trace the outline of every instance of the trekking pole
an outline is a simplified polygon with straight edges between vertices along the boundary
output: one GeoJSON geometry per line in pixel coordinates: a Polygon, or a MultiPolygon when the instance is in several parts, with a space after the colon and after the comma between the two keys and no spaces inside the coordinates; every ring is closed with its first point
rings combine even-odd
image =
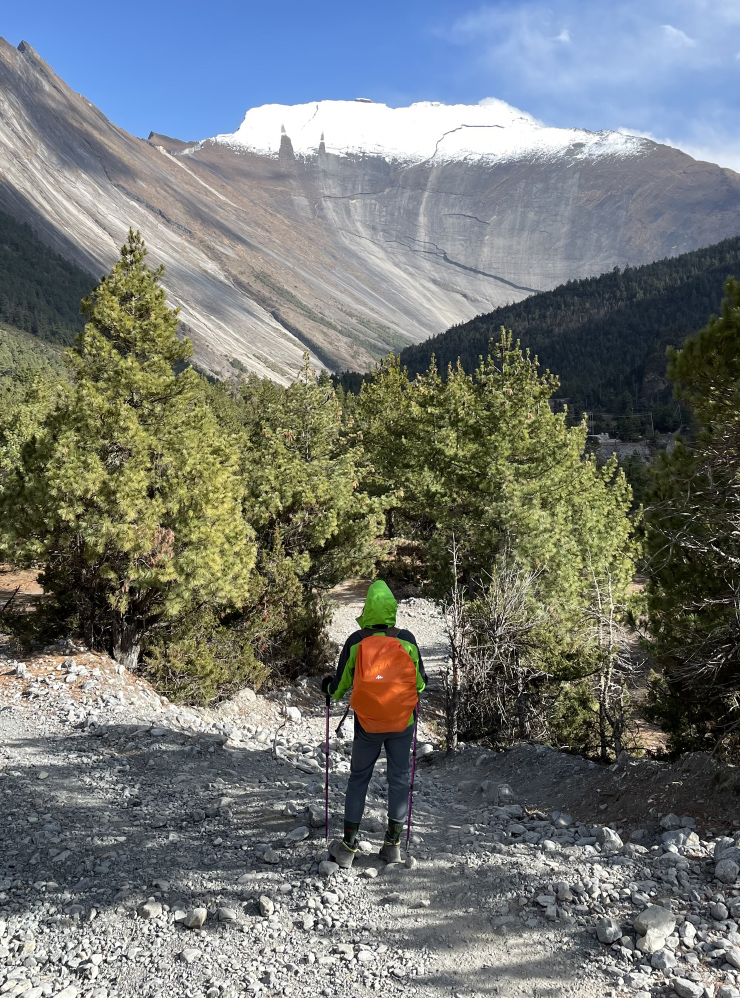
{"type": "Polygon", "coordinates": [[[329,761],[330,707],[330,698],[328,694],[326,696],[326,717],[325,758],[325,838],[328,843],[329,823],[329,761]]]}
{"type": "Polygon", "coordinates": [[[407,856],[409,851],[409,847],[411,824],[412,815],[413,795],[415,776],[415,769],[417,742],[417,734],[419,706],[418,704],[415,712],[412,757],[412,763],[410,787],[407,825],[406,846],[406,850],[407,856]]]}

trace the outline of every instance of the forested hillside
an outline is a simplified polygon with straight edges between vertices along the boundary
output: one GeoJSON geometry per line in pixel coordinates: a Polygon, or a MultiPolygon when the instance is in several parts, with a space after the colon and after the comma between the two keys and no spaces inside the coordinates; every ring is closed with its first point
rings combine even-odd
{"type": "Polygon", "coordinates": [[[740,236],[705,248],[637,268],[616,269],[599,277],[575,281],[485,314],[402,352],[401,360],[413,375],[427,370],[433,354],[441,372],[459,359],[469,373],[487,353],[489,340],[498,338],[502,326],[511,330],[522,345],[537,354],[542,365],[557,374],[561,383],[558,396],[570,399],[571,409],[599,409],[620,415],[647,406],[657,409],[671,396],[665,376],[665,350],[668,345],[680,346],[687,335],[697,332],[706,323],[708,315],[718,313],[727,276],[740,275],[740,236]]]}
{"type": "Polygon", "coordinates": [[[28,225],[19,222],[0,210],[0,321],[55,344],[71,345],[83,327],[84,320],[80,312],[80,300],[92,290],[96,281],[91,275],[46,247],[36,236],[28,225]]]}
{"type": "Polygon", "coordinates": [[[45,373],[61,375],[64,369],[62,351],[53,345],[42,342],[30,334],[0,322],[0,384],[8,379],[19,380],[29,373],[45,373]]]}

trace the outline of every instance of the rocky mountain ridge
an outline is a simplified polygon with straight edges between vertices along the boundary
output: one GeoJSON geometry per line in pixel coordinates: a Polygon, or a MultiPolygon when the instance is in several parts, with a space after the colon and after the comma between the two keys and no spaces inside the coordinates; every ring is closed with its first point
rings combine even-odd
{"type": "MultiPolygon", "coordinates": [[[[227,373],[234,358],[249,369],[285,382],[294,376],[305,350],[328,367],[364,369],[379,357],[495,307],[576,278],[676,254],[740,232],[740,175],[643,139],[545,128],[507,105],[464,109],[464,114],[503,119],[502,127],[453,129],[441,154],[422,158],[383,151],[366,127],[322,140],[298,126],[302,109],[252,110],[265,118],[269,148],[256,152],[231,136],[191,143],[152,134],[150,142],[129,136],[80,95],[73,92],[25,41],[16,49],[0,40],[0,209],[30,223],[43,240],[96,275],[109,269],[130,225],[141,230],[155,263],[165,263],[167,291],[195,344],[197,362],[214,372],[227,373]]],[[[460,109],[428,106],[392,109],[360,102],[358,114],[451,116],[459,121],[460,109]]],[[[415,152],[427,154],[430,137],[415,152]]],[[[425,124],[425,137],[437,133],[425,124]]]]}

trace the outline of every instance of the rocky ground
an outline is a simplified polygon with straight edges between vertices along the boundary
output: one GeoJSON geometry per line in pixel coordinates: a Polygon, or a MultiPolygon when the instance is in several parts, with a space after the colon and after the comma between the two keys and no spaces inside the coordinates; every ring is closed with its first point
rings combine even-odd
{"type": "MultiPolygon", "coordinates": [[[[350,873],[326,864],[323,804],[323,704],[316,679],[266,697],[244,694],[215,710],[177,708],[103,657],[67,642],[26,660],[0,657],[0,996],[106,998],[136,996],[218,998],[249,994],[298,996],[439,995],[557,998],[671,994],[725,998],[740,995],[740,830],[734,772],[700,756],[676,766],[624,757],[612,768],[528,744],[500,754],[469,746],[449,760],[436,748],[433,697],[422,733],[410,859],[387,868],[377,857],[384,825],[385,774],[380,764],[371,788],[360,853],[350,873]]],[[[429,604],[412,599],[401,604],[398,621],[416,632],[435,687],[445,653],[440,619],[429,604]]],[[[350,741],[333,734],[340,714],[334,707],[330,758],[332,831],[339,831],[350,741]]],[[[337,640],[347,635],[359,610],[358,593],[340,593],[334,624],[337,640]]]]}

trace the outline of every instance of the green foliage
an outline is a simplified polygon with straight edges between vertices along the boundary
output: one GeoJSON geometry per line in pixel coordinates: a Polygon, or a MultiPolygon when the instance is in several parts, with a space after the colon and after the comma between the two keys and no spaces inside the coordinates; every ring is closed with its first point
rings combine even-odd
{"type": "Polygon", "coordinates": [[[0,321],[33,334],[43,340],[62,345],[71,345],[84,326],[79,307],[80,299],[91,291],[96,281],[88,273],[46,247],[26,224],[18,222],[0,210],[0,321]]]}
{"type": "Polygon", "coordinates": [[[486,735],[499,742],[522,738],[562,742],[608,756],[619,751],[623,735],[621,650],[617,624],[623,616],[636,553],[630,516],[631,490],[614,460],[602,466],[585,453],[586,425],[569,426],[566,413],[554,413],[548,403],[557,383],[503,331],[493,351],[470,376],[458,365],[442,380],[435,368],[411,381],[397,359],[389,358],[350,404],[372,467],[366,488],[387,502],[386,535],[416,553],[418,578],[432,595],[446,600],[452,652],[448,689],[448,742],[454,746],[458,728],[466,737],[486,735]]]}
{"type": "Polygon", "coordinates": [[[243,460],[245,465],[247,517],[255,529],[263,550],[273,550],[278,543],[304,585],[323,592],[354,574],[371,574],[379,552],[375,542],[382,520],[382,504],[359,489],[365,475],[363,449],[344,432],[341,403],[328,376],[316,377],[307,362],[297,380],[286,389],[266,380],[250,378],[241,387],[240,406],[245,432],[243,460]]]}
{"type": "Polygon", "coordinates": [[[251,375],[237,385],[209,385],[206,389],[210,406],[222,429],[239,451],[239,476],[243,483],[242,514],[256,538],[257,556],[249,600],[226,616],[219,625],[218,639],[206,637],[204,621],[189,622],[147,653],[147,668],[174,697],[229,687],[224,675],[251,673],[253,683],[270,673],[289,675],[326,669],[335,651],[327,636],[328,610],[325,591],[351,575],[372,574],[383,547],[376,540],[382,525],[382,503],[359,490],[366,473],[364,453],[343,415],[341,398],[326,375],[317,377],[307,362],[297,381],[287,388],[251,375]],[[198,645],[219,647],[213,663],[197,654],[198,645]],[[224,663],[234,663],[224,671],[224,663]]]}
{"type": "Polygon", "coordinates": [[[251,629],[243,623],[221,618],[210,609],[187,617],[179,627],[156,632],[148,642],[141,672],[163,693],[172,701],[206,705],[216,699],[232,695],[245,686],[258,688],[270,674],[267,665],[256,658],[255,651],[255,636],[251,629]]]}
{"type": "Polygon", "coordinates": [[[349,576],[372,574],[382,550],[376,542],[383,520],[382,503],[360,489],[367,473],[362,446],[348,436],[340,399],[326,374],[317,378],[307,362],[297,380],[287,388],[251,376],[241,384],[237,406],[242,428],[242,465],[245,483],[244,514],[256,533],[259,549],[258,568],[263,575],[272,579],[271,588],[280,600],[289,642],[277,654],[314,670],[325,666],[329,649],[322,637],[326,613],[324,593],[349,576]]]}
{"type": "Polygon", "coordinates": [[[721,316],[714,319],[680,351],[670,353],[669,370],[679,396],[690,405],[696,420],[695,438],[681,442],[658,463],[647,520],[651,576],[648,587],[648,607],[652,649],[663,674],[653,685],[652,710],[670,732],[673,750],[720,745],[727,751],[737,746],[740,723],[740,624],[737,617],[740,604],[740,301],[740,283],[730,279],[721,316]]]}
{"type": "Polygon", "coordinates": [[[619,460],[619,465],[632,492],[632,511],[638,510],[645,502],[652,484],[650,464],[643,459],[639,452],[635,452],[619,460]]]}
{"type": "Polygon", "coordinates": [[[243,603],[248,596],[255,556],[253,540],[241,514],[242,489],[236,472],[238,455],[232,441],[223,436],[208,404],[199,377],[190,369],[176,375],[172,367],[188,358],[191,345],[176,338],[177,312],[168,309],[159,271],[147,268],[141,236],[132,232],[116,266],[82,305],[88,322],[69,358],[73,384],[63,388],[33,434],[23,444],[15,473],[6,477],[0,503],[0,544],[17,565],[43,564],[42,583],[50,598],[43,603],[36,625],[56,630],[80,630],[91,645],[109,649],[118,660],[135,667],[144,639],[207,608],[215,612],[243,603]]]}
{"type": "Polygon", "coordinates": [[[64,373],[63,357],[60,350],[21,330],[0,323],[0,390],[6,390],[9,382],[23,379],[29,374],[42,374],[46,376],[62,377],[64,373]]]}
{"type": "Polygon", "coordinates": [[[626,515],[631,499],[629,487],[613,460],[600,468],[594,459],[584,456],[585,426],[569,427],[564,413],[553,414],[548,401],[557,383],[550,375],[539,375],[536,363],[503,331],[493,353],[469,376],[458,366],[443,380],[434,368],[411,382],[397,360],[388,360],[365,387],[352,407],[373,469],[367,484],[372,494],[384,496],[389,506],[387,535],[413,541],[421,552],[424,572],[434,594],[444,594],[451,584],[449,550],[455,536],[463,581],[484,576],[503,549],[511,551],[523,566],[544,571],[542,585],[562,604],[578,602],[587,588],[587,573],[610,574],[622,587],[632,576],[631,525],[626,515]]]}
{"type": "Polygon", "coordinates": [[[414,374],[425,371],[434,355],[442,370],[460,360],[465,371],[473,372],[502,326],[512,329],[519,340],[537,355],[544,366],[558,373],[561,383],[560,396],[569,397],[572,411],[579,413],[585,409],[601,408],[620,416],[650,403],[656,427],[664,432],[679,428],[674,423],[675,405],[666,407],[665,350],[668,345],[678,346],[705,323],[707,316],[719,310],[725,278],[740,271],[740,236],[712,246],[636,268],[617,269],[599,277],[577,280],[476,318],[401,352],[401,361],[414,374]]]}
{"type": "Polygon", "coordinates": [[[7,478],[17,466],[23,444],[35,433],[45,413],[52,407],[64,374],[63,358],[58,350],[41,342],[30,334],[0,325],[0,494],[7,478]]]}

